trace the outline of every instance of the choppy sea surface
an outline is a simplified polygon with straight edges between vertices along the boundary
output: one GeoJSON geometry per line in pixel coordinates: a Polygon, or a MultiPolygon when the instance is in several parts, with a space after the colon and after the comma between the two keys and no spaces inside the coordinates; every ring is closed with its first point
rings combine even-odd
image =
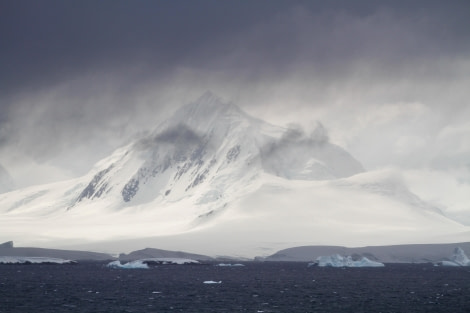
{"type": "Polygon", "coordinates": [[[470,312],[470,267],[436,267],[430,264],[387,264],[382,268],[333,268],[307,267],[307,263],[271,262],[264,263],[248,262],[242,267],[220,267],[213,264],[195,265],[165,265],[147,269],[112,269],[106,267],[106,263],[92,262],[73,265],[47,265],[43,264],[21,265],[0,265],[0,312],[258,312],[470,312]]]}

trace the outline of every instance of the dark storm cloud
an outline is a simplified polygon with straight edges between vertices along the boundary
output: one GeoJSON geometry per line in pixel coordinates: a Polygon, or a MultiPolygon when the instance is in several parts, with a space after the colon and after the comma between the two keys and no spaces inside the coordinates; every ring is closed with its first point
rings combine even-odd
{"type": "Polygon", "coordinates": [[[217,1],[81,1],[20,1],[2,2],[0,27],[2,42],[2,91],[25,87],[25,85],[42,86],[85,72],[103,68],[115,68],[126,67],[129,62],[136,63],[142,60],[151,65],[151,71],[165,71],[177,64],[188,62],[194,52],[213,41],[242,30],[253,23],[255,19],[264,18],[286,5],[269,6],[259,3],[247,5],[231,5],[217,1]]]}
{"type": "Polygon", "coordinates": [[[318,107],[339,100],[365,106],[369,103],[401,101],[427,101],[436,106],[444,99],[448,107],[443,116],[467,104],[462,101],[463,79],[468,73],[464,65],[470,54],[470,6],[468,1],[221,1],[29,1],[1,1],[0,11],[0,156],[12,156],[13,150],[43,163],[66,151],[68,156],[62,158],[83,171],[133,133],[153,127],[178,105],[190,102],[209,89],[268,119],[277,113],[283,117],[288,100],[293,99],[304,104],[289,104],[291,112],[307,107],[318,107]],[[442,89],[436,94],[436,86],[442,89]]]}
{"type": "Polygon", "coordinates": [[[262,1],[251,2],[199,1],[19,1],[2,2],[0,25],[2,44],[0,87],[3,94],[31,88],[45,87],[75,76],[136,66],[143,66],[138,71],[140,81],[150,77],[163,77],[177,66],[225,69],[286,70],[291,66],[307,62],[318,67],[341,66],[356,57],[378,58],[382,61],[399,62],[403,58],[419,57],[467,51],[469,43],[467,33],[470,23],[466,16],[470,7],[466,1],[414,1],[410,3],[403,1],[262,1]],[[230,60],[222,56],[236,53],[236,57],[230,60]],[[412,29],[404,30],[412,24],[412,29]]]}

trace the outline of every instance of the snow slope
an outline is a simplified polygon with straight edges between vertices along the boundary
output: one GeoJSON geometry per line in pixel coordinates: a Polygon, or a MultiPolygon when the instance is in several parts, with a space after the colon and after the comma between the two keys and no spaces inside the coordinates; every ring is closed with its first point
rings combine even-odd
{"type": "Polygon", "coordinates": [[[0,228],[4,240],[14,240],[20,244],[75,248],[79,245],[109,252],[123,252],[151,246],[171,250],[176,249],[212,255],[252,256],[270,254],[278,250],[292,246],[318,244],[334,244],[354,246],[407,243],[460,242],[469,239],[470,229],[445,217],[438,209],[422,201],[409,190],[394,171],[365,172],[359,162],[343,149],[329,142],[321,123],[312,134],[306,134],[299,129],[278,127],[249,116],[233,104],[223,102],[211,93],[206,93],[196,101],[183,107],[151,133],[119,149],[98,163],[87,175],[73,180],[14,191],[0,195],[0,228]]]}

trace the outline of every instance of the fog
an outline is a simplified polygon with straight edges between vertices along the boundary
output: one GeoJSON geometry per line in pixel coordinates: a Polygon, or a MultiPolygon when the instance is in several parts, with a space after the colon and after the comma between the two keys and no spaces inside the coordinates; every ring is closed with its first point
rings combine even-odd
{"type": "Polygon", "coordinates": [[[321,123],[329,141],[346,149],[369,170],[391,167],[401,169],[420,193],[437,202],[450,197],[446,205],[457,211],[466,209],[470,192],[470,111],[468,88],[470,84],[470,6],[467,1],[359,1],[259,1],[252,3],[209,1],[133,1],[79,1],[16,1],[1,3],[0,16],[1,57],[0,62],[0,161],[20,187],[72,178],[87,173],[95,163],[118,147],[153,129],[180,106],[193,101],[208,90],[239,106],[248,113],[271,123],[287,126],[295,125],[308,135],[321,123]],[[456,187],[440,198],[430,198],[442,185],[428,181],[430,177],[456,187]]]}

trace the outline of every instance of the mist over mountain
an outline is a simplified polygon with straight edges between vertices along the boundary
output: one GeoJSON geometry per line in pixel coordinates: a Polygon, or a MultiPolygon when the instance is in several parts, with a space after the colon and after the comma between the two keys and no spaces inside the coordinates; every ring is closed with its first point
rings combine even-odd
{"type": "Polygon", "coordinates": [[[97,172],[78,197],[74,206],[85,200],[94,200],[112,196],[119,198],[127,205],[147,203],[159,198],[163,201],[175,201],[197,194],[198,203],[218,203],[221,207],[235,190],[239,193],[243,186],[264,172],[288,179],[319,180],[347,177],[362,172],[363,168],[354,158],[341,148],[329,142],[324,128],[320,123],[312,135],[307,136],[301,129],[276,127],[249,116],[233,104],[223,102],[210,92],[206,92],[202,97],[178,110],[170,119],[155,129],[152,133],[117,151],[109,158],[102,161],[97,172]]]}
{"type": "Polygon", "coordinates": [[[248,115],[233,103],[225,102],[209,91],[196,100],[182,107],[151,132],[136,139],[100,161],[86,175],[67,181],[29,187],[0,195],[0,227],[5,240],[14,240],[22,244],[58,247],[71,247],[82,244],[103,251],[103,247],[120,252],[151,246],[171,250],[175,249],[212,255],[256,256],[300,244],[331,244],[348,246],[408,243],[459,242],[470,233],[469,227],[449,218],[437,207],[422,200],[408,189],[400,177],[391,170],[366,172],[360,163],[344,149],[330,142],[327,130],[320,122],[310,134],[297,125],[281,128],[248,115]]]}
{"type": "Polygon", "coordinates": [[[0,163],[0,193],[2,193],[10,191],[14,189],[14,183],[12,178],[3,166],[0,163]]]}

